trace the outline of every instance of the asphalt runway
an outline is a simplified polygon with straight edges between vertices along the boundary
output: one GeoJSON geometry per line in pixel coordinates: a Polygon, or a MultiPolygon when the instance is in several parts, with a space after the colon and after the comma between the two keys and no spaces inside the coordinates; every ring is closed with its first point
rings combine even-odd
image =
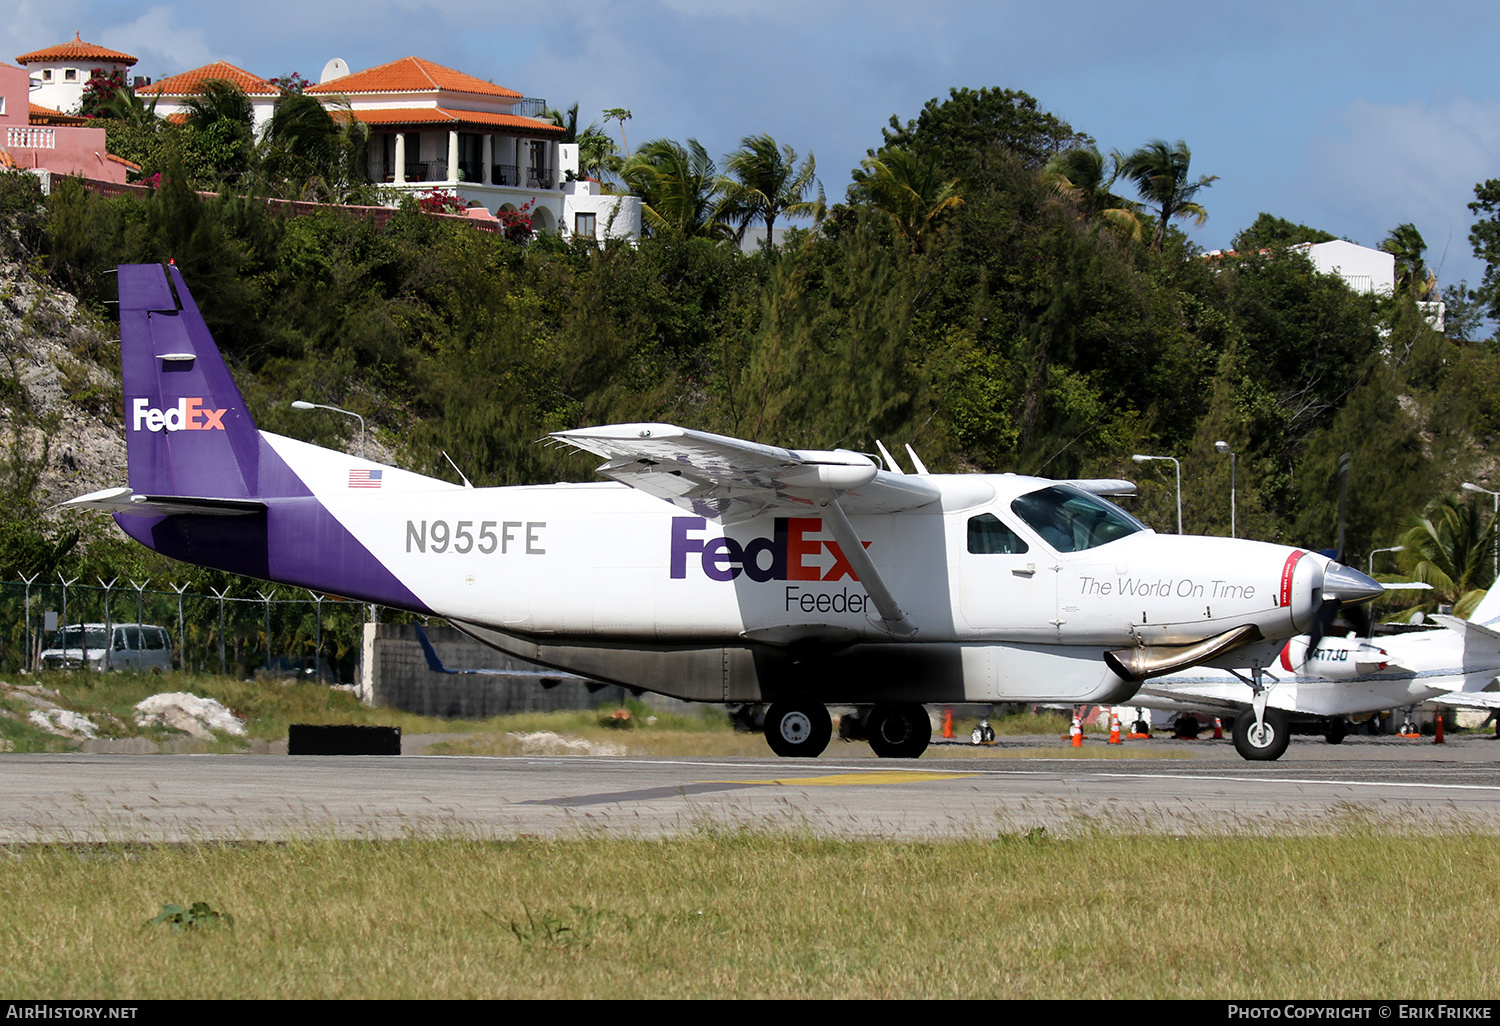
{"type": "MultiPolygon", "coordinates": [[[[1151,740],[1129,749],[1167,758],[1029,758],[1057,738],[1007,738],[983,756],[963,747],[936,747],[917,761],[841,757],[837,742],[818,760],[567,757],[332,757],[269,755],[0,755],[0,842],[284,840],[301,837],[385,838],[439,834],[489,838],[572,836],[662,837],[723,828],[910,840],[985,836],[1044,827],[1055,835],[1090,830],[1186,834],[1303,833],[1366,827],[1423,833],[1500,832],[1500,743],[1486,736],[1463,736],[1443,745],[1392,738],[1352,738],[1337,747],[1299,736],[1278,763],[1241,761],[1229,742],[1151,740]]],[[[1085,755],[1107,754],[1102,741],[1090,740],[1085,755]]]]}

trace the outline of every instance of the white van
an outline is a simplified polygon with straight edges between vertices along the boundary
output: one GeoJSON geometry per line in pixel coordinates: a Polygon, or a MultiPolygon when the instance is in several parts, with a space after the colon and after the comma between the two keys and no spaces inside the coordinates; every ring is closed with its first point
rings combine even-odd
{"type": "Polygon", "coordinates": [[[131,623],[114,624],[107,627],[102,623],[64,625],[55,635],[50,646],[40,654],[40,665],[46,669],[81,668],[86,658],[89,668],[163,673],[172,670],[172,644],[166,629],[159,626],[131,623]]]}

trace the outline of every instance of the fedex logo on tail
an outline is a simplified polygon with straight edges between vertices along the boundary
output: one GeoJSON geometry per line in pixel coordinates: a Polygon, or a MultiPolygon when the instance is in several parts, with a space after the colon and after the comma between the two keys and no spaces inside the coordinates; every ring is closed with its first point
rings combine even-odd
{"type": "Polygon", "coordinates": [[[202,398],[181,398],[176,405],[165,410],[151,407],[147,398],[135,398],[132,404],[132,430],[139,431],[145,429],[154,432],[192,430],[225,430],[222,419],[228,408],[212,409],[204,406],[202,398]]]}
{"type": "Polygon", "coordinates": [[[706,529],[706,519],[699,517],[673,517],[671,533],[670,578],[686,578],[689,555],[697,555],[704,574],[711,580],[730,581],[744,574],[756,582],[776,580],[837,581],[845,577],[857,581],[858,577],[836,541],[807,537],[822,531],[821,517],[776,517],[773,522],[773,538],[754,538],[744,543],[729,537],[705,538],[690,536],[706,529]],[[833,563],[825,572],[820,565],[809,565],[806,559],[819,557],[825,550],[833,556],[833,563]]]}

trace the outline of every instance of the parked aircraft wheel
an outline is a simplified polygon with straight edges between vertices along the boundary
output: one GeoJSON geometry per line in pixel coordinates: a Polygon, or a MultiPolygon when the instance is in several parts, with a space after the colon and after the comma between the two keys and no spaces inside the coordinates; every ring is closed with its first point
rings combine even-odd
{"type": "Polygon", "coordinates": [[[1244,759],[1256,761],[1269,761],[1278,759],[1285,751],[1289,742],[1289,732],[1286,717],[1281,711],[1267,708],[1264,714],[1264,730],[1257,730],[1254,712],[1248,709],[1234,721],[1232,731],[1235,748],[1244,759]]]}
{"type": "Polygon", "coordinates": [[[780,702],[771,705],[765,716],[764,733],[769,745],[779,757],[817,757],[827,747],[832,733],[832,722],[826,707],[818,703],[780,702]]]}
{"type": "Polygon", "coordinates": [[[931,739],[931,723],[923,706],[911,703],[875,706],[868,723],[869,742],[876,755],[883,758],[918,758],[925,750],[931,739]]]}
{"type": "Polygon", "coordinates": [[[1335,718],[1328,721],[1325,737],[1328,744],[1340,744],[1344,739],[1347,733],[1347,722],[1341,718],[1335,718]]]}

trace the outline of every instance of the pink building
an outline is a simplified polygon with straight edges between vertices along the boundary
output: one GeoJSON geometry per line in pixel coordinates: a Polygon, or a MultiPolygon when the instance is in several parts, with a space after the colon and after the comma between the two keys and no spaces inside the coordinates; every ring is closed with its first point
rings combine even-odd
{"type": "Polygon", "coordinates": [[[126,181],[127,171],[135,166],[107,152],[105,131],[101,128],[88,127],[78,119],[39,106],[34,109],[30,99],[29,75],[26,69],[0,62],[0,165],[28,170],[37,169],[120,184],[126,181]]]}

